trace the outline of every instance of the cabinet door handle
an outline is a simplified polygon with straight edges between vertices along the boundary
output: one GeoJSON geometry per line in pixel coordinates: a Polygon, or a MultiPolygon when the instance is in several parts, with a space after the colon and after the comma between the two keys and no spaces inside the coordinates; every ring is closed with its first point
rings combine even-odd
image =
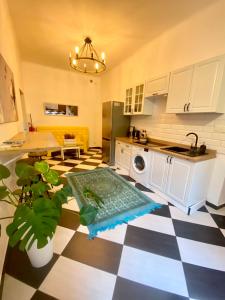
{"type": "Polygon", "coordinates": [[[183,110],[184,108],[184,113],[186,110],[187,103],[185,103],[183,110]]]}
{"type": "Polygon", "coordinates": [[[189,102],[187,106],[187,110],[189,113],[190,104],[192,103],[189,102]]]}
{"type": "Polygon", "coordinates": [[[166,161],[167,159],[167,164],[168,162],[169,157],[168,155],[166,161]]]}
{"type": "Polygon", "coordinates": [[[173,157],[170,157],[170,159],[169,163],[172,164],[172,161],[173,157]]]}

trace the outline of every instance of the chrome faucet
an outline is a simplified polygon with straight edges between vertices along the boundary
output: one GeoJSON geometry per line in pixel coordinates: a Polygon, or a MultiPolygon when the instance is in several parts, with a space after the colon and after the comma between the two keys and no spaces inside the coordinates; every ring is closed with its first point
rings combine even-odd
{"type": "MultiPolygon", "coordinates": [[[[196,138],[195,143],[194,149],[197,150],[198,136],[196,133],[192,132],[189,133],[185,135],[187,136],[192,135],[196,136],[194,137],[196,138]]],[[[191,148],[193,148],[192,145],[191,148]]]]}

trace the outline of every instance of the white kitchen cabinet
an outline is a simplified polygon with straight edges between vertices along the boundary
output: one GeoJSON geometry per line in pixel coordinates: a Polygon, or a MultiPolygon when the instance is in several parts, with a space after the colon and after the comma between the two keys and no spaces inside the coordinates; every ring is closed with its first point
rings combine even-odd
{"type": "Polygon", "coordinates": [[[116,141],[115,159],[115,163],[117,167],[124,169],[128,171],[129,171],[130,167],[131,155],[132,149],[132,145],[125,143],[124,143],[120,141],[116,141]]]}
{"type": "Polygon", "coordinates": [[[217,104],[219,104],[220,99],[220,90],[222,81],[224,65],[224,58],[214,58],[216,59],[211,59],[200,63],[195,65],[195,69],[194,71],[191,91],[190,98],[190,103],[189,112],[216,112],[218,108],[217,109],[217,104]]]}
{"type": "Polygon", "coordinates": [[[133,88],[130,88],[126,89],[125,97],[124,106],[124,114],[126,115],[130,115],[132,113],[133,103],[133,88]]]}
{"type": "Polygon", "coordinates": [[[120,165],[121,155],[120,157],[121,149],[121,142],[117,141],[116,140],[115,151],[115,165],[118,166],[120,165]]]}
{"type": "Polygon", "coordinates": [[[144,84],[139,84],[134,87],[127,88],[125,93],[124,108],[124,114],[127,115],[151,115],[152,113],[152,104],[149,100],[145,98],[144,91],[144,84]]]}
{"type": "Polygon", "coordinates": [[[184,113],[187,106],[190,101],[190,92],[193,74],[194,68],[194,66],[190,66],[175,71],[171,73],[169,88],[167,100],[167,105],[166,112],[169,113],[184,113]]]}
{"type": "Polygon", "coordinates": [[[177,70],[171,73],[166,112],[169,113],[197,113],[210,112],[225,113],[225,103],[224,99],[225,93],[225,57],[223,56],[218,57],[203,61],[194,65],[177,70]]]}
{"type": "Polygon", "coordinates": [[[168,156],[157,152],[153,152],[152,155],[151,165],[150,170],[150,181],[151,185],[162,191],[163,191],[165,186],[168,170],[166,162],[166,160],[168,157],[168,156]]]}
{"type": "Polygon", "coordinates": [[[188,189],[189,187],[191,171],[193,163],[192,163],[188,161],[173,157],[168,159],[170,163],[168,166],[169,166],[169,170],[168,174],[166,191],[167,195],[179,202],[185,203],[186,198],[188,189]]]}
{"type": "Polygon", "coordinates": [[[169,83],[170,73],[156,77],[152,78],[151,79],[146,81],[145,84],[145,97],[149,97],[161,95],[167,94],[168,92],[169,83]]]}
{"type": "Polygon", "coordinates": [[[169,201],[189,214],[190,209],[194,211],[196,207],[202,206],[205,202],[207,198],[207,189],[212,171],[214,160],[209,160],[198,162],[191,162],[185,159],[181,159],[173,156],[156,152],[153,151],[150,170],[149,173],[149,187],[157,190],[165,194],[169,201]]]}

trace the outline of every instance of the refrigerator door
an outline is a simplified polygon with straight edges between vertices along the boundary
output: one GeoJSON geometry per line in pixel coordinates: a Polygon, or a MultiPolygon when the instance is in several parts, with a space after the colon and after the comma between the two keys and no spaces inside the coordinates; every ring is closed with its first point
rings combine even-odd
{"type": "Polygon", "coordinates": [[[130,121],[130,117],[123,114],[124,108],[124,103],[122,102],[113,101],[112,104],[112,135],[111,133],[112,138],[123,136],[127,136],[129,131],[130,121]]]}
{"type": "Polygon", "coordinates": [[[111,152],[111,140],[106,138],[103,138],[102,141],[102,156],[103,162],[108,163],[110,162],[111,152]]]}
{"type": "Polygon", "coordinates": [[[102,136],[103,138],[102,143],[103,157],[103,161],[112,166],[115,162],[115,138],[121,136],[126,136],[128,132],[130,123],[130,116],[123,116],[123,102],[113,101],[103,102],[102,113],[102,125],[103,123],[102,132],[102,136]]]}
{"type": "Polygon", "coordinates": [[[110,139],[111,138],[112,128],[112,102],[104,102],[102,108],[102,137],[110,139]]]}

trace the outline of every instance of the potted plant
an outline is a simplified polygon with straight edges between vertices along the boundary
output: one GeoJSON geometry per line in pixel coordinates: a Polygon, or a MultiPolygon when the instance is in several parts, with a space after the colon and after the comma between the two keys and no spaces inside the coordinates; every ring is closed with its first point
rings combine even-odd
{"type": "MultiPolygon", "coordinates": [[[[30,259],[31,263],[34,267],[40,267],[46,264],[51,260],[53,253],[52,239],[60,219],[63,204],[67,202],[67,198],[72,195],[72,191],[69,185],[65,185],[54,193],[50,191],[53,187],[62,184],[62,180],[56,171],[50,169],[48,163],[44,161],[37,162],[32,166],[23,162],[16,163],[15,171],[18,178],[17,182],[18,188],[12,192],[4,180],[10,177],[10,172],[8,168],[0,164],[0,202],[3,201],[15,207],[15,212],[13,216],[8,218],[12,218],[12,222],[7,227],[6,231],[9,237],[9,245],[13,247],[18,244],[21,251],[26,251],[30,259]]],[[[82,207],[79,213],[81,225],[87,225],[92,223],[96,216],[98,209],[96,206],[89,205],[82,207]]],[[[83,191],[87,194],[87,189],[83,191]]]]}
{"type": "Polygon", "coordinates": [[[68,145],[75,144],[76,140],[75,139],[75,135],[73,134],[64,134],[64,145],[68,145]]]}

